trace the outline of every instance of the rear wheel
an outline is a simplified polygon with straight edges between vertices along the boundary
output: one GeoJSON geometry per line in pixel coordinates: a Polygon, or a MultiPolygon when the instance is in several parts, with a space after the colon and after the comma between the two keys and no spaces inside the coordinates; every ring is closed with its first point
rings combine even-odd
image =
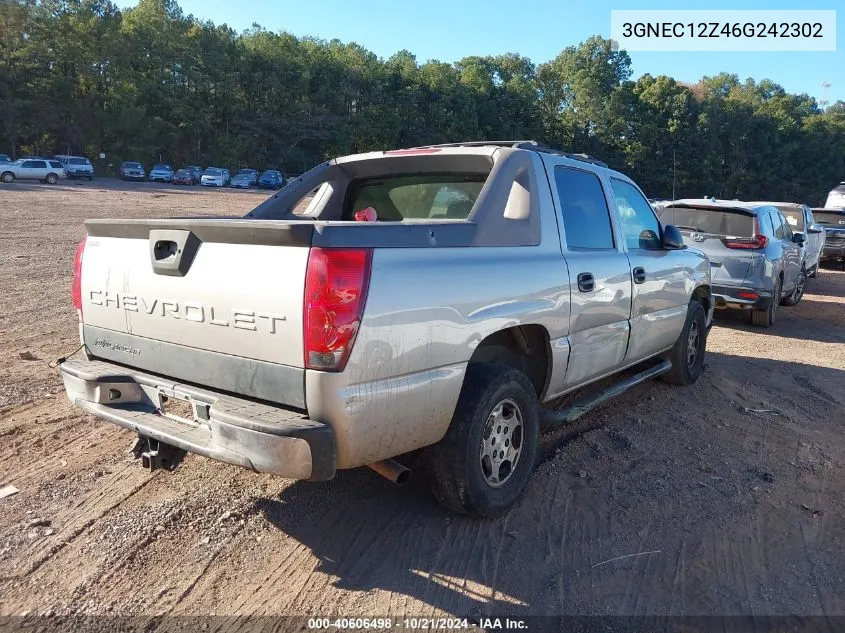
{"type": "Polygon", "coordinates": [[[479,517],[492,517],[505,512],[521,495],[533,471],[537,454],[539,437],[539,405],[534,387],[524,373],[509,367],[487,364],[475,364],[468,368],[456,410],[446,435],[439,443],[425,449],[423,458],[433,496],[447,509],[479,517]]]}
{"type": "Polygon", "coordinates": [[[13,173],[9,171],[5,172],[4,171],[0,177],[0,179],[4,183],[11,183],[13,182],[15,178],[13,173]]]}
{"type": "Polygon", "coordinates": [[[798,304],[803,296],[806,285],[807,275],[806,271],[802,268],[795,286],[792,293],[782,300],[782,304],[786,306],[794,306],[798,304]]]}
{"type": "Polygon", "coordinates": [[[58,180],[58,176],[54,173],[48,173],[45,180],[48,184],[52,185],[55,184],[58,180]]]}
{"type": "Polygon", "coordinates": [[[694,300],[689,303],[687,318],[683,329],[675,345],[666,357],[672,364],[671,370],[661,376],[662,380],[671,384],[685,386],[690,385],[697,381],[703,370],[706,345],[706,313],[701,303],[694,300]]]}
{"type": "Polygon", "coordinates": [[[779,277],[775,283],[771,300],[767,309],[761,310],[751,310],[751,321],[753,325],[768,328],[774,324],[778,305],[779,305],[782,285],[779,277]]]}

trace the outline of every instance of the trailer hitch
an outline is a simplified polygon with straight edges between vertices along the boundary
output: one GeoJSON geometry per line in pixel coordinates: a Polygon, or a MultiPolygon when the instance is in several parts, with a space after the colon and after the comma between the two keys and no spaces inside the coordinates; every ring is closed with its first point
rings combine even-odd
{"type": "Polygon", "coordinates": [[[130,447],[129,452],[135,460],[140,459],[142,467],[150,471],[153,471],[161,469],[172,470],[180,463],[185,454],[184,450],[172,446],[150,438],[139,435],[130,447]]]}

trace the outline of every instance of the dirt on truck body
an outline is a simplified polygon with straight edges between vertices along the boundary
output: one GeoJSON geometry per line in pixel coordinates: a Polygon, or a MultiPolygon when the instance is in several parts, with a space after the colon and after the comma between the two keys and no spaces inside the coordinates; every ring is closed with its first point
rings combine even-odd
{"type": "MultiPolygon", "coordinates": [[[[0,615],[198,615],[515,615],[845,615],[845,520],[845,426],[843,416],[845,373],[845,273],[823,267],[798,306],[781,312],[774,329],[757,330],[726,313],[710,332],[706,365],[698,383],[682,390],[649,380],[571,425],[542,435],[540,463],[523,496],[505,516],[485,522],[446,514],[413,482],[399,489],[367,469],[344,471],[327,483],[295,482],[188,455],[176,471],[145,472],[125,454],[135,435],[77,410],[67,400],[58,374],[46,364],[78,347],[77,317],[69,306],[74,247],[83,238],[83,221],[89,217],[142,218],[205,214],[215,208],[242,215],[263,199],[259,193],[222,190],[185,191],[161,185],[101,181],[53,187],[15,183],[0,193],[0,287],[0,486],[13,485],[19,492],[0,501],[0,615]]],[[[212,619],[210,631],[229,625],[212,619]]]]}

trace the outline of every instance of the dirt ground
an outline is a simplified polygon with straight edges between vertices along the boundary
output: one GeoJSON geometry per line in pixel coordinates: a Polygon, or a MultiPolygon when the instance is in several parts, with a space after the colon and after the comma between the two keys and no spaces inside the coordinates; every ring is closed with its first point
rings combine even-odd
{"type": "Polygon", "coordinates": [[[695,386],[677,389],[656,381],[646,383],[569,427],[544,435],[544,457],[519,504],[501,520],[477,521],[446,514],[436,506],[417,477],[409,487],[397,488],[367,469],[342,472],[330,483],[302,483],[253,473],[189,455],[176,471],[148,473],[126,458],[132,434],[74,410],[66,399],[57,372],[46,364],[78,347],[77,319],[70,302],[72,258],[86,218],[243,213],[259,202],[265,194],[102,181],[54,186],[17,184],[0,188],[0,486],[13,483],[21,492],[0,500],[0,615],[27,614],[409,615],[666,614],[764,614],[845,615],[845,273],[827,268],[810,281],[805,299],[796,308],[782,308],[773,330],[756,329],[721,311],[709,340],[705,373],[695,386]]]}

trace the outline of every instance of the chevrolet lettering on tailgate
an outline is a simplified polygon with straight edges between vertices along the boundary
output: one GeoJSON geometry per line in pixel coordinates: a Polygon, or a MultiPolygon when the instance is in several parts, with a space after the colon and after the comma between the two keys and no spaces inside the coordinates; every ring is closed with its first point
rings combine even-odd
{"type": "Polygon", "coordinates": [[[167,299],[145,297],[114,292],[91,290],[89,294],[90,302],[94,305],[134,312],[142,311],[149,315],[177,319],[225,327],[232,327],[247,330],[257,331],[262,328],[271,334],[277,333],[277,322],[286,320],[285,315],[238,309],[226,310],[215,309],[214,305],[205,305],[193,302],[179,302],[167,299]],[[264,327],[258,328],[263,323],[264,327]]]}

